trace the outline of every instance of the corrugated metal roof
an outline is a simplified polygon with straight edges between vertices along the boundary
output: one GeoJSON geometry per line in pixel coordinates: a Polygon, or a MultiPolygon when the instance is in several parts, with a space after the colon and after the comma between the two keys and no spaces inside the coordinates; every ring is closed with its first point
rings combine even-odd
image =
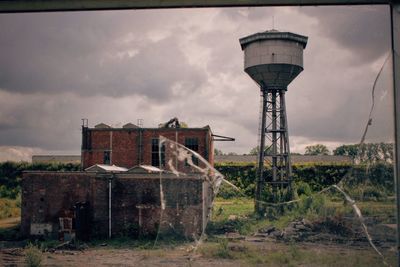
{"type": "Polygon", "coordinates": [[[94,128],[99,129],[108,129],[112,127],[104,123],[100,123],[96,125],[95,124],[94,128]]]}
{"type": "Polygon", "coordinates": [[[140,128],[138,126],[132,123],[128,123],[122,126],[124,127],[121,128],[129,128],[127,129],[136,128],[140,128]]]}
{"type": "Polygon", "coordinates": [[[133,167],[128,170],[129,173],[159,173],[164,171],[162,169],[153,166],[147,165],[138,165],[133,167]]]}
{"type": "Polygon", "coordinates": [[[128,171],[128,169],[123,167],[120,167],[115,165],[97,164],[95,165],[94,165],[85,169],[85,171],[90,172],[124,172],[128,171]]]}

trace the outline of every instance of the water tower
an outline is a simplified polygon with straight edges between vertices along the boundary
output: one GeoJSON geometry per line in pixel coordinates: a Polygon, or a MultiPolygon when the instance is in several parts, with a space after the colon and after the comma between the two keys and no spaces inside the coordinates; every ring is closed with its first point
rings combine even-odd
{"type": "Polygon", "coordinates": [[[261,200],[261,193],[266,186],[270,186],[274,189],[287,187],[290,191],[291,181],[291,166],[287,120],[285,100],[285,95],[288,86],[292,80],[296,78],[303,69],[303,51],[307,43],[308,37],[288,32],[280,32],[275,30],[271,30],[250,35],[240,39],[240,44],[243,51],[244,49],[244,70],[259,86],[261,91],[262,103],[260,118],[258,168],[258,173],[256,191],[255,197],[256,201],[255,206],[256,210],[259,214],[263,213],[263,209],[257,200],[261,200]],[[264,177],[264,161],[270,161],[272,177],[264,177]]]}

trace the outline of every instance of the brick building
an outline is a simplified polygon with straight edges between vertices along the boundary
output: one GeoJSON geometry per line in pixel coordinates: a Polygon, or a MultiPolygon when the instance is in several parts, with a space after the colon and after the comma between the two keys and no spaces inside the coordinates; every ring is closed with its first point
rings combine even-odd
{"type": "MultiPolygon", "coordinates": [[[[95,164],[106,164],[129,168],[140,165],[148,165],[160,167],[159,156],[159,138],[162,136],[181,144],[197,152],[204,158],[212,164],[214,159],[213,150],[213,136],[209,126],[201,128],[170,128],[166,127],[156,128],[141,128],[129,123],[120,128],[112,128],[107,125],[103,124],[96,125],[93,129],[85,126],[82,127],[82,148],[81,152],[82,164],[83,170],[95,164]]],[[[161,165],[165,164],[165,158],[163,154],[161,160],[161,165]]],[[[185,169],[183,165],[178,168],[185,169]]],[[[160,152],[165,152],[163,148],[160,152]]]]}
{"type": "MultiPolygon", "coordinates": [[[[129,123],[120,128],[112,128],[104,124],[99,124],[92,128],[82,125],[82,134],[81,166],[84,171],[76,172],[56,172],[34,171],[24,172],[22,184],[21,230],[23,235],[46,235],[66,240],[75,236],[80,239],[87,239],[94,236],[110,236],[132,234],[155,234],[158,230],[169,231],[191,238],[201,233],[206,225],[212,196],[211,187],[194,168],[190,167],[187,160],[178,159],[171,145],[159,147],[159,140],[162,136],[187,147],[196,152],[213,165],[213,134],[208,126],[201,128],[181,128],[177,125],[171,126],[169,122],[159,128],[141,128],[129,123]],[[168,166],[172,166],[182,174],[178,176],[172,173],[168,166]],[[163,188],[161,194],[160,180],[163,188]],[[161,166],[163,170],[156,168],[161,166]]],[[[204,163],[189,155],[195,165],[203,167],[204,163]]]]}
{"type": "Polygon", "coordinates": [[[162,234],[170,231],[189,238],[200,234],[205,226],[210,205],[210,187],[208,183],[201,179],[195,174],[188,174],[182,178],[168,173],[162,173],[163,180],[162,182],[165,205],[161,221],[161,208],[160,179],[159,172],[145,166],[137,167],[125,172],[90,171],[74,172],[58,172],[32,171],[24,173],[22,184],[21,233],[25,236],[34,235],[67,240],[75,236],[79,239],[88,239],[92,237],[100,237],[129,235],[133,237],[141,235],[155,235],[160,228],[162,234]]]}

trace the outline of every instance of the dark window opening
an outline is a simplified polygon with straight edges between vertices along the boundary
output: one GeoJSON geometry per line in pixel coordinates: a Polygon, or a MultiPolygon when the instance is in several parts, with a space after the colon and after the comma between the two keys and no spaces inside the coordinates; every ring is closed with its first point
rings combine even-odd
{"type": "MultiPolygon", "coordinates": [[[[199,150],[198,138],[185,138],[185,146],[190,149],[196,152],[200,151],[199,150]]],[[[198,165],[199,165],[199,162],[197,157],[193,155],[192,156],[192,160],[193,164],[198,165]]],[[[190,165],[187,162],[186,160],[186,165],[190,165]]]]}
{"type": "Polygon", "coordinates": [[[155,139],[152,139],[151,159],[151,165],[156,167],[165,166],[165,146],[163,143],[161,149],[159,152],[159,139],[157,138],[153,138],[155,139]],[[160,163],[160,158],[161,156],[161,166],[160,163]],[[160,151],[160,155],[159,154],[160,151]]]}
{"type": "Polygon", "coordinates": [[[110,164],[110,151],[104,151],[103,162],[105,164],[111,165],[110,164]]]}

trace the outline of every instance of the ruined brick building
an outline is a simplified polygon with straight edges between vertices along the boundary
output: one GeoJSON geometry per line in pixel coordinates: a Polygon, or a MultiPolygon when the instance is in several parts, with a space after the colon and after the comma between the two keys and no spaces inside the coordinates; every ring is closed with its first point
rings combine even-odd
{"type": "MultiPolygon", "coordinates": [[[[189,171],[187,162],[176,160],[165,147],[159,148],[159,137],[163,136],[185,146],[198,153],[212,164],[213,160],[213,135],[209,127],[199,128],[184,128],[165,126],[158,128],[140,128],[132,124],[127,124],[121,128],[112,128],[104,124],[100,124],[91,129],[85,124],[82,128],[82,139],[81,162],[83,170],[78,172],[58,172],[32,171],[23,173],[22,190],[22,213],[21,230],[23,235],[45,235],[66,240],[75,237],[82,239],[122,235],[149,235],[157,233],[158,229],[169,230],[190,238],[201,233],[205,226],[211,201],[211,187],[198,173],[189,171]],[[185,175],[177,176],[167,170],[166,160],[185,175]],[[164,198],[165,209],[161,210],[162,194],[164,198]],[[163,195],[160,190],[160,180],[163,188],[163,195]],[[159,221],[162,213],[163,221],[159,221]],[[163,171],[159,167],[168,171],[163,171]]],[[[193,160],[194,164],[200,166],[204,163],[193,160]]]]}
{"type": "MultiPolygon", "coordinates": [[[[83,170],[95,164],[103,164],[114,165],[129,168],[139,165],[149,165],[158,167],[160,163],[159,160],[159,137],[162,136],[181,144],[197,152],[213,165],[213,136],[209,126],[201,128],[179,128],[173,127],[151,128],[141,128],[129,123],[120,128],[111,128],[110,126],[103,124],[96,125],[94,128],[82,127],[82,148],[81,155],[83,170]]],[[[164,159],[164,155],[162,155],[161,164],[165,164],[164,159]]]]}

